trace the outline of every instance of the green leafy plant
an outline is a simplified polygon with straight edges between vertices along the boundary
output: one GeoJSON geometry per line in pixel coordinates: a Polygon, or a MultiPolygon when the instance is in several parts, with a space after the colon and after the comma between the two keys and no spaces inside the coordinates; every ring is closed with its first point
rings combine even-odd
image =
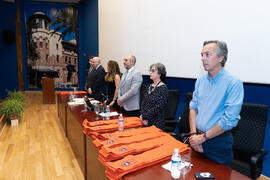
{"type": "Polygon", "coordinates": [[[6,114],[5,115],[9,120],[11,116],[15,116],[22,117],[23,109],[23,102],[20,101],[15,99],[8,99],[4,101],[2,105],[1,112],[2,114],[6,114]]]}
{"type": "Polygon", "coordinates": [[[23,103],[24,103],[24,94],[22,92],[14,90],[12,93],[12,91],[8,91],[8,99],[15,99],[23,103]]]}

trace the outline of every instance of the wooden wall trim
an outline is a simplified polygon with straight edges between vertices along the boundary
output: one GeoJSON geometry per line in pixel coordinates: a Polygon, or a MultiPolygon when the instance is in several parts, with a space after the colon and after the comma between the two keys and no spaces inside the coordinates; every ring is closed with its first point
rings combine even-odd
{"type": "Polygon", "coordinates": [[[20,11],[21,11],[20,7],[21,5],[20,0],[17,0],[16,21],[15,19],[16,33],[16,44],[17,60],[18,78],[18,83],[19,91],[24,91],[24,87],[23,72],[23,64],[22,49],[22,45],[21,28],[20,11]]]}

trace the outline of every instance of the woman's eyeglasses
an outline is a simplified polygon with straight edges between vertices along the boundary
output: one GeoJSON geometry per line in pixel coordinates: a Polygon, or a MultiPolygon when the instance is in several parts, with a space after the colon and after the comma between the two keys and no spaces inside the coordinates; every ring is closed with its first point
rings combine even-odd
{"type": "Polygon", "coordinates": [[[151,69],[150,68],[149,73],[153,73],[157,71],[156,69],[151,69]]]}

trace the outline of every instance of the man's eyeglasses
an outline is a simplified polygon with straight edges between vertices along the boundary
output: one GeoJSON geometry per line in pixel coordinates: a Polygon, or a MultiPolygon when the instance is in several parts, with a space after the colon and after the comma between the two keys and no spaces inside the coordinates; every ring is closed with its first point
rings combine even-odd
{"type": "Polygon", "coordinates": [[[157,69],[151,69],[150,68],[149,73],[153,73],[157,71],[157,69]]]}

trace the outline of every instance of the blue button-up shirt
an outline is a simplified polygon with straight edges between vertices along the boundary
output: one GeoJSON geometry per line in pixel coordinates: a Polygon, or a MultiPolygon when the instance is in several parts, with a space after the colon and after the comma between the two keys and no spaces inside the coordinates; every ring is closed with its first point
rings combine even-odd
{"type": "Polygon", "coordinates": [[[244,94],[243,85],[242,81],[232,75],[223,68],[211,79],[209,73],[202,76],[198,78],[195,85],[195,89],[193,93],[193,97],[190,103],[190,109],[193,109],[197,111],[196,124],[196,128],[204,132],[208,131],[218,123],[220,127],[226,131],[231,129],[236,126],[240,118],[239,112],[240,113],[243,101],[244,94]]]}

